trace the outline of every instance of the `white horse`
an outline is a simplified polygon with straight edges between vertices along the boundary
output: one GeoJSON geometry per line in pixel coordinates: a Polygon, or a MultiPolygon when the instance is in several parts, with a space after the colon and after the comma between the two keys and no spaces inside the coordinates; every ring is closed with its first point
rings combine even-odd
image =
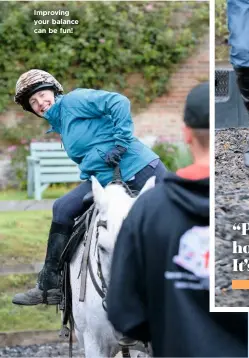
{"type": "MultiPolygon", "coordinates": [[[[95,289],[88,271],[86,281],[86,291],[84,303],[79,301],[81,281],[78,277],[80,269],[84,246],[81,242],[70,264],[70,275],[72,294],[72,306],[75,329],[75,334],[81,348],[84,348],[86,358],[91,358],[114,357],[120,350],[118,343],[120,336],[114,329],[107,318],[106,312],[102,305],[102,299],[95,289]]],[[[101,281],[97,274],[98,267],[97,266],[98,254],[104,279],[108,286],[112,256],[116,238],[124,220],[136,199],[131,197],[122,186],[115,184],[111,184],[104,189],[100,184],[95,177],[92,177],[92,189],[95,203],[99,212],[96,218],[93,231],[89,257],[91,261],[94,275],[101,288],[101,281]],[[100,220],[107,222],[107,227],[97,227],[97,222],[100,220]]],[[[151,177],[146,183],[140,193],[139,196],[147,190],[155,186],[155,177],[151,177]]],[[[131,357],[139,357],[138,351],[131,350],[131,357]]]]}

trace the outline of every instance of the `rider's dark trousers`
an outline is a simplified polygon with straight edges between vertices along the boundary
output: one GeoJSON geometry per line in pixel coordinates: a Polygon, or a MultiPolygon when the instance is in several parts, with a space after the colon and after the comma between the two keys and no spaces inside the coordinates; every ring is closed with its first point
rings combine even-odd
{"type": "MultiPolygon", "coordinates": [[[[69,226],[72,226],[74,223],[74,219],[83,214],[86,208],[84,208],[82,201],[84,196],[90,191],[91,191],[92,185],[90,181],[85,181],[71,191],[60,198],[56,200],[53,206],[53,221],[59,223],[69,226]]],[[[131,190],[140,191],[148,179],[153,176],[156,176],[156,182],[158,182],[164,178],[167,172],[165,167],[162,162],[158,159],[156,159],[147,166],[137,173],[134,178],[130,178],[133,179],[127,182],[127,183],[131,190]]]]}

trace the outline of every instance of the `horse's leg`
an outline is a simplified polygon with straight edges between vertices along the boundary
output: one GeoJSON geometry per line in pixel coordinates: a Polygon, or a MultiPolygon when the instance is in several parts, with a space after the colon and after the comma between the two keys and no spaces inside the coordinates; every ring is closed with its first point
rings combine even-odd
{"type": "Polygon", "coordinates": [[[79,301],[80,291],[80,279],[78,276],[80,269],[82,254],[84,248],[83,241],[79,246],[70,264],[70,277],[72,296],[72,308],[74,321],[75,335],[79,344],[80,348],[84,348],[84,344],[83,333],[86,325],[85,314],[85,303],[79,301]]]}
{"type": "Polygon", "coordinates": [[[75,334],[80,347],[80,348],[84,347],[85,354],[85,358],[95,358],[111,357],[111,349],[114,344],[114,338],[107,321],[101,302],[101,300],[98,296],[92,284],[90,277],[87,278],[87,291],[84,303],[79,301],[80,289],[80,280],[78,277],[80,262],[80,257],[76,257],[71,263],[70,267],[71,275],[72,301],[74,321],[75,323],[75,334]]]}
{"type": "Polygon", "coordinates": [[[78,344],[80,348],[80,349],[84,349],[84,339],[81,331],[80,333],[75,327],[75,334],[78,344]]]}
{"type": "Polygon", "coordinates": [[[101,358],[112,357],[111,352],[111,347],[106,343],[108,342],[101,342],[101,337],[99,337],[99,341],[96,336],[96,335],[91,334],[91,332],[87,331],[84,334],[84,336],[85,358],[101,358]]]}

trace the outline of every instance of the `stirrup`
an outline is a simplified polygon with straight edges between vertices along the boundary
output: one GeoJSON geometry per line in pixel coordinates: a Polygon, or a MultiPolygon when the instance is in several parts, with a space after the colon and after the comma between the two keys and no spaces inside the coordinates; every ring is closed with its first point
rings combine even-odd
{"type": "Polygon", "coordinates": [[[139,342],[137,341],[125,336],[123,336],[119,341],[118,343],[121,347],[134,346],[139,342]]]}

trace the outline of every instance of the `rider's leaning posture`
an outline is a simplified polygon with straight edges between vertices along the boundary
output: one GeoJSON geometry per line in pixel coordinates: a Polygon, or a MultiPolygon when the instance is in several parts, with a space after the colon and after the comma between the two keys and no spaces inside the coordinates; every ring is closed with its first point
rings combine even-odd
{"type": "Polygon", "coordinates": [[[64,95],[62,86],[53,76],[42,70],[33,69],[20,76],[16,85],[15,102],[23,107],[23,109],[47,120],[52,125],[52,130],[60,134],[65,149],[69,157],[78,164],[81,171],[80,178],[84,181],[77,187],[54,202],[52,222],[50,230],[44,267],[38,276],[36,287],[24,293],[16,294],[13,299],[13,303],[23,305],[34,305],[46,302],[50,304],[58,304],[60,299],[58,264],[61,255],[71,235],[75,219],[84,213],[82,199],[91,189],[90,175],[94,175],[103,186],[107,185],[113,179],[113,167],[119,163],[122,178],[132,190],[140,191],[148,178],[155,175],[158,181],[166,175],[166,169],[156,154],[133,136],[133,124],[130,109],[130,102],[125,96],[107,91],[90,89],[77,89],[64,95]]]}
{"type": "MultiPolygon", "coordinates": [[[[228,19],[229,39],[229,44],[231,45],[230,56],[230,61],[234,68],[237,77],[237,81],[243,100],[248,112],[249,112],[249,35],[249,4],[248,0],[227,0],[227,15],[228,19]]],[[[245,162],[246,166],[249,166],[249,148],[247,148],[245,155],[245,162]]]]}

